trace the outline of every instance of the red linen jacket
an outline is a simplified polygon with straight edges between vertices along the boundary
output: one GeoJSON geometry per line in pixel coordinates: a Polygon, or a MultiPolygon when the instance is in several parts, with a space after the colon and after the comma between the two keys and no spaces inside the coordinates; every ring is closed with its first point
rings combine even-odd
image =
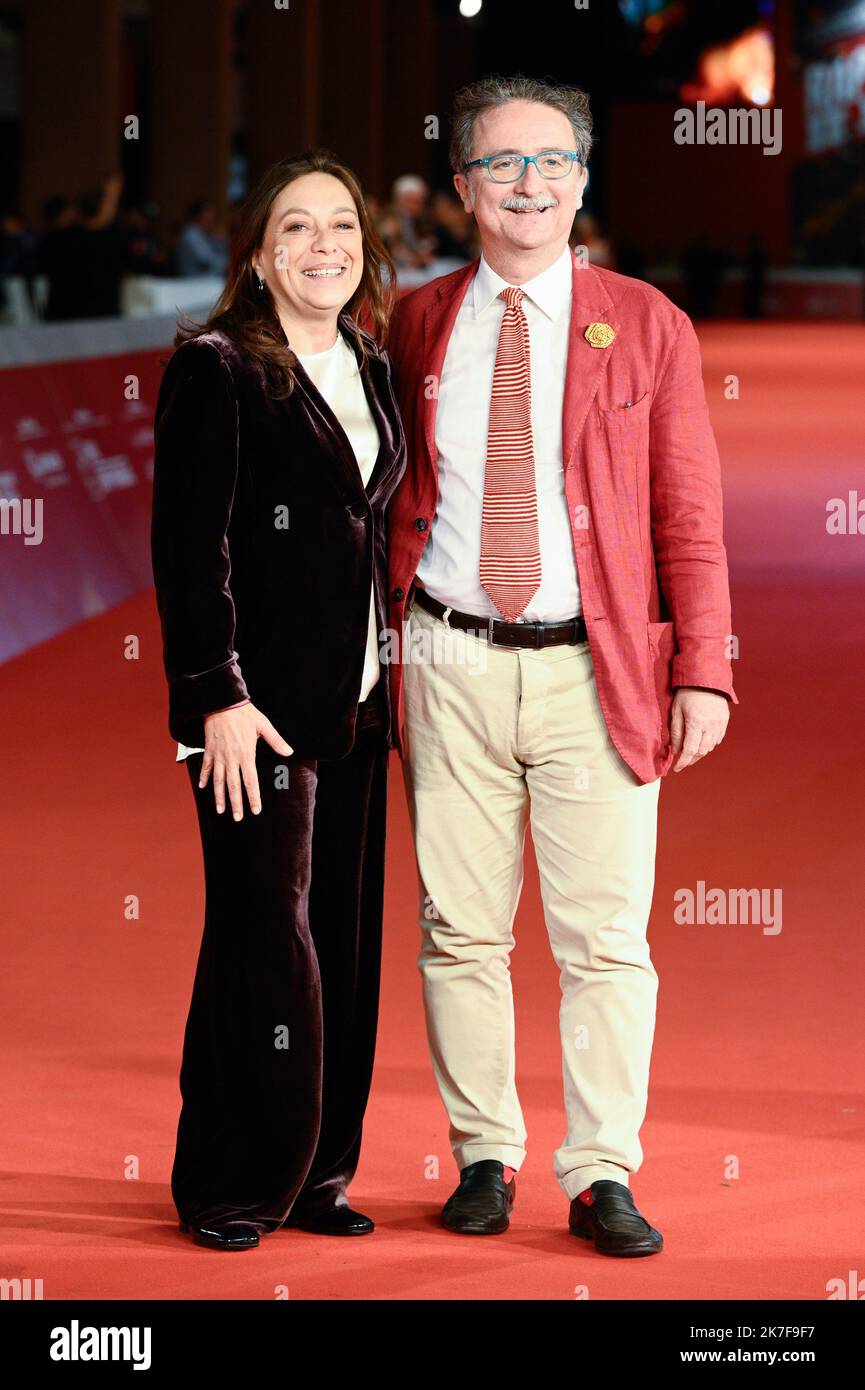
{"type": "MultiPolygon", "coordinates": [[[[726,554],[722,537],[722,499],[718,453],[705,399],[698,340],[689,317],[651,285],[604,268],[584,266],[574,258],[572,306],[562,424],[564,482],[582,604],[600,703],[613,744],[642,783],[666,774],[673,763],[668,720],[674,687],[697,686],[721,691],[738,704],[732,685],[730,603],[726,554]],[[606,324],[616,334],[608,346],[592,346],[584,335],[592,323],[606,324]]],[[[390,669],[397,748],[404,755],[403,663],[406,605],[436,511],[438,491],[435,421],[439,379],[457,312],[478,266],[478,261],[408,293],[396,306],[388,343],[407,440],[408,465],[389,505],[389,624],[400,650],[390,669]]]]}

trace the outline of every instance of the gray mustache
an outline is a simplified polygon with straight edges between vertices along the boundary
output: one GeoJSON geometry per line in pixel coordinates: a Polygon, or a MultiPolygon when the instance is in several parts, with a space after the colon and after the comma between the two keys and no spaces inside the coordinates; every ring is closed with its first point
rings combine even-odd
{"type": "Polygon", "coordinates": [[[549,195],[539,195],[532,197],[524,195],[514,195],[502,201],[502,207],[513,210],[526,208],[538,209],[557,205],[557,200],[549,195]]]}

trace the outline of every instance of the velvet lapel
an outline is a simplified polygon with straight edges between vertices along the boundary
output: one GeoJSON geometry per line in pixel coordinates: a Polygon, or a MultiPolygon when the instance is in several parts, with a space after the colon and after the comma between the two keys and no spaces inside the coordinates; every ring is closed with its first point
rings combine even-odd
{"type": "MultiPolygon", "coordinates": [[[[368,372],[361,372],[361,381],[379,433],[379,450],[366,489],[363,483],[356,456],[343,427],[329,404],[319,391],[298,360],[294,367],[296,384],[301,386],[310,407],[319,416],[319,425],[324,436],[332,437],[334,448],[325,451],[328,459],[332,461],[339,480],[357,497],[370,496],[378,483],[386,462],[393,453],[393,428],[382,406],[384,364],[370,353],[368,372]]],[[[359,362],[359,353],[345,323],[345,316],[340,314],[338,329],[346,339],[359,362]]]]}
{"type": "MultiPolygon", "coordinates": [[[[377,491],[382,480],[388,474],[395,455],[396,443],[393,416],[388,411],[391,397],[386,364],[376,355],[369,352],[367,370],[361,372],[361,379],[368,402],[379,433],[380,445],[377,457],[365,489],[368,497],[372,498],[377,491]]],[[[360,366],[360,353],[350,337],[348,342],[355,350],[355,354],[360,366]]]]}

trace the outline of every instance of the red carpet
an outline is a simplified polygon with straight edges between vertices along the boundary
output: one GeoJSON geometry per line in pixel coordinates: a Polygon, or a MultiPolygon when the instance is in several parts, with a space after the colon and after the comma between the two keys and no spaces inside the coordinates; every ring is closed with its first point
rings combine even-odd
{"type": "Polygon", "coordinates": [[[191,791],[168,734],[155,607],[149,592],[0,668],[6,735],[2,810],[5,988],[0,1277],[42,1278],[45,1298],[273,1299],[280,1285],[295,1299],[572,1299],[586,1289],[591,1299],[826,1299],[828,1280],[862,1276],[863,1106],[861,857],[865,632],[861,584],[863,538],[825,535],[825,504],[861,483],[861,383],[865,369],[865,331],[857,326],[721,325],[703,329],[704,374],[723,457],[741,702],[721,750],[663,785],[652,947],[661,982],[643,1167],[632,1182],[639,1206],[665,1234],[666,1252],[649,1260],[611,1261],[567,1235],[567,1203],[552,1175],[552,1151],[564,1135],[555,976],[531,864],[517,924],[518,1079],[530,1137],[511,1228],[505,1236],[475,1240],[447,1235],[434,1218],[455,1182],[445,1120],[427,1058],[420,997],[414,868],[399,763],[393,759],[385,968],[377,1071],[353,1200],[379,1222],[374,1237],[345,1242],[281,1231],[238,1260],[200,1249],[178,1234],[168,1184],[179,1101],[176,1072],[203,915],[203,881],[191,791]],[[760,925],[676,925],[672,894],[701,880],[709,887],[783,890],[783,930],[768,936],[760,925]],[[724,377],[740,377],[740,400],[723,400],[724,377]],[[130,633],[140,637],[141,660],[123,659],[130,633]]]}

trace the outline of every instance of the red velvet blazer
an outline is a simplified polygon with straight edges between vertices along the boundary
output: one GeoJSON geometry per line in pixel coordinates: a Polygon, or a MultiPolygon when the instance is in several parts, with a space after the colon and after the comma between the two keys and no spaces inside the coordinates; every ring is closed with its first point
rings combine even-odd
{"type": "MultiPolygon", "coordinates": [[[[367,332],[362,335],[369,356],[361,378],[380,436],[380,451],[365,489],[351,445],[340,423],[299,363],[292,395],[275,401],[259,370],[223,333],[213,332],[179,346],[165,369],[156,410],[151,553],[169,689],[169,731],[181,743],[204,746],[204,715],[250,696],[301,758],[338,759],[351,750],[366,647],[372,582],[379,628],[385,625],[387,576],[385,507],[405,466],[405,440],[386,356],[367,332]]],[[[339,325],[352,347],[351,320],[343,313],[339,325]]]]}
{"type": "MultiPolygon", "coordinates": [[[[671,765],[669,719],[673,688],[680,685],[707,687],[725,693],[734,703],[730,654],[731,617],[726,556],[722,536],[722,499],[718,453],[705,400],[698,341],[690,319],[658,290],[644,282],[598,267],[584,267],[574,258],[572,311],[562,425],[564,482],[583,609],[601,706],[612,742],[642,783],[666,774],[671,765]],[[616,336],[607,347],[592,347],[584,335],[591,323],[607,323],[616,336]]],[[[408,465],[388,509],[390,626],[404,638],[405,607],[436,511],[438,491],[435,435],[436,385],[459,306],[477,268],[477,261],[406,295],[398,303],[388,342],[408,444],[408,465]]],[[[397,744],[402,754],[403,697],[401,660],[391,665],[392,702],[397,714],[397,744]]]]}

